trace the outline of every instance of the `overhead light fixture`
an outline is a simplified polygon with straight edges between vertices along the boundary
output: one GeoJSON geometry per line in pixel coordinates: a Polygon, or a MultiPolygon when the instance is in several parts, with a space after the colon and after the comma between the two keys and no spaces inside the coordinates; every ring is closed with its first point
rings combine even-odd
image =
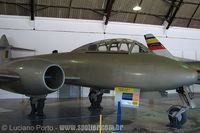
{"type": "Polygon", "coordinates": [[[133,9],[134,11],[138,11],[142,9],[141,7],[137,5],[137,7],[136,5],[133,9]]]}

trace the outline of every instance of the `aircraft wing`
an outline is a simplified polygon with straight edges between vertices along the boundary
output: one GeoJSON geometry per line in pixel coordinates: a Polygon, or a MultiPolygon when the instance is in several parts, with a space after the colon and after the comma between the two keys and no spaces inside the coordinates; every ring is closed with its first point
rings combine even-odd
{"type": "Polygon", "coordinates": [[[65,77],[65,83],[68,84],[78,84],[80,81],[80,77],[65,77]]]}
{"type": "Polygon", "coordinates": [[[22,48],[18,47],[13,47],[12,45],[11,49],[15,50],[26,51],[32,51],[33,52],[37,50],[31,49],[22,48]]]}

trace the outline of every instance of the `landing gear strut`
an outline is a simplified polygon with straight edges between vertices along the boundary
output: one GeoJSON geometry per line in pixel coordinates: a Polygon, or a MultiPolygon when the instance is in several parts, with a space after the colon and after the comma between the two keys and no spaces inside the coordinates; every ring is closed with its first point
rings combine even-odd
{"type": "Polygon", "coordinates": [[[46,96],[42,97],[30,97],[31,112],[30,113],[28,116],[32,118],[33,117],[37,116],[41,118],[44,118],[45,116],[43,111],[45,104],[46,96]]]}
{"type": "Polygon", "coordinates": [[[89,96],[88,94],[91,105],[89,108],[89,110],[102,110],[103,109],[100,104],[101,104],[103,93],[104,93],[102,89],[95,89],[91,88],[90,91],[89,96]]]}
{"type": "Polygon", "coordinates": [[[184,87],[179,88],[176,90],[179,95],[180,98],[183,104],[183,106],[178,106],[178,105],[170,107],[170,109],[168,111],[168,117],[170,121],[170,122],[169,126],[172,127],[177,128],[181,128],[183,124],[187,121],[187,118],[186,111],[190,109],[191,108],[195,108],[195,105],[193,100],[194,94],[192,92],[190,87],[188,87],[184,86],[184,87]]]}

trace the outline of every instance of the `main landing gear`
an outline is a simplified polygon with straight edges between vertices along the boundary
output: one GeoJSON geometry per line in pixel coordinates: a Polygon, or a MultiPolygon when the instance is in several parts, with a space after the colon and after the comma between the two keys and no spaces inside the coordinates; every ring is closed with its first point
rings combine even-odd
{"type": "Polygon", "coordinates": [[[190,109],[190,108],[194,108],[196,107],[193,100],[194,96],[194,93],[192,92],[190,87],[189,87],[183,86],[185,87],[181,87],[176,90],[179,95],[180,98],[183,104],[182,106],[178,105],[175,105],[169,108],[168,113],[168,117],[170,121],[170,122],[169,126],[172,127],[177,128],[181,128],[184,123],[186,123],[187,119],[186,111],[190,109]]]}
{"type": "Polygon", "coordinates": [[[35,118],[33,117],[38,116],[40,118],[45,118],[44,112],[43,111],[45,104],[46,96],[42,97],[30,97],[31,112],[30,113],[28,116],[31,118],[35,118]]]}
{"type": "Polygon", "coordinates": [[[102,89],[97,89],[91,88],[90,91],[89,95],[88,95],[91,105],[89,108],[89,110],[102,110],[103,109],[100,104],[101,104],[103,93],[104,93],[102,89]]]}

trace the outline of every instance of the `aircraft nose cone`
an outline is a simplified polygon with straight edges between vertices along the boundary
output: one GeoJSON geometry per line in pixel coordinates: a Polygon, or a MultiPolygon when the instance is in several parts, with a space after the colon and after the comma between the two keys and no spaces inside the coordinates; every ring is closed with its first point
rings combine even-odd
{"type": "Polygon", "coordinates": [[[163,58],[160,58],[159,64],[157,64],[156,71],[160,73],[160,72],[164,73],[160,76],[158,77],[157,78],[155,74],[154,78],[159,82],[160,87],[162,84],[162,88],[167,89],[173,89],[184,86],[192,85],[196,83],[198,78],[198,76],[197,72],[193,70],[187,65],[183,63],[173,60],[165,58],[161,57],[163,58]]]}

